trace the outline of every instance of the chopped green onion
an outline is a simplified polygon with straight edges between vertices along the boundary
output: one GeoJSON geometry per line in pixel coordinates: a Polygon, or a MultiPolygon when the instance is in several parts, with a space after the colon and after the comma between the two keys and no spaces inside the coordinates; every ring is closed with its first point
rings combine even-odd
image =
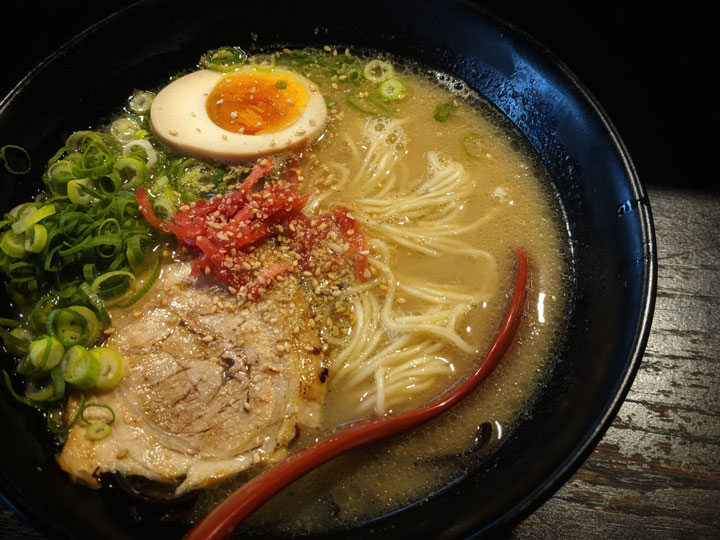
{"type": "Polygon", "coordinates": [[[3,375],[6,387],[14,399],[21,403],[33,407],[37,405],[27,398],[18,394],[13,388],[10,376],[6,370],[2,370],[3,375]]]}
{"type": "Polygon", "coordinates": [[[40,385],[41,381],[31,377],[26,380],[26,395],[30,400],[38,402],[56,401],[62,398],[65,392],[65,382],[59,367],[54,367],[50,372],[50,377],[45,379],[45,384],[40,385]]]}
{"type": "Polygon", "coordinates": [[[353,108],[365,114],[372,115],[378,115],[380,114],[377,110],[372,110],[368,107],[360,103],[350,96],[348,95],[346,98],[346,102],[353,108]]]}
{"type": "Polygon", "coordinates": [[[37,204],[33,202],[26,202],[28,203],[23,203],[16,206],[8,212],[7,216],[14,222],[20,219],[26,212],[30,212],[37,207],[37,204]]]}
{"type": "Polygon", "coordinates": [[[135,288],[136,278],[132,272],[126,271],[111,271],[98,276],[91,285],[91,289],[101,298],[105,301],[106,305],[113,305],[124,300],[128,296],[132,294],[135,288]]]}
{"type": "Polygon", "coordinates": [[[12,226],[12,230],[17,234],[22,233],[34,224],[56,213],[56,208],[54,204],[49,204],[40,208],[39,208],[32,212],[24,213],[12,226]]]}
{"type": "Polygon", "coordinates": [[[250,57],[250,63],[253,68],[259,71],[264,71],[268,72],[274,70],[276,63],[276,58],[274,54],[258,54],[250,57]]]}
{"type": "Polygon", "coordinates": [[[153,201],[153,209],[157,217],[162,220],[165,219],[170,219],[174,215],[177,210],[177,206],[172,202],[165,198],[161,198],[153,201]]]}
{"type": "MultiPolygon", "coordinates": [[[[31,169],[31,159],[27,150],[21,146],[15,145],[5,145],[0,148],[0,160],[3,161],[5,169],[10,173],[14,175],[23,175],[28,173],[31,169]],[[18,152],[22,155],[21,159],[26,162],[25,168],[19,170],[14,168],[10,163],[8,156],[8,151],[18,152]]],[[[15,161],[14,157],[12,161],[15,161]]]]}
{"type": "Polygon", "coordinates": [[[56,294],[52,293],[48,293],[38,300],[35,304],[31,312],[31,321],[34,327],[38,331],[44,331],[46,328],[46,323],[48,316],[52,310],[54,310],[58,303],[58,298],[56,294]]]}
{"type": "Polygon", "coordinates": [[[143,115],[147,114],[150,110],[152,102],[155,96],[152,92],[141,91],[136,93],[130,98],[129,105],[130,108],[133,113],[143,115]]]}
{"type": "Polygon", "coordinates": [[[384,98],[393,100],[398,99],[403,96],[404,90],[404,86],[398,79],[394,78],[388,78],[381,83],[379,89],[380,95],[384,98]]]}
{"type": "Polygon", "coordinates": [[[40,253],[44,248],[47,243],[47,231],[46,227],[40,224],[35,224],[25,232],[25,237],[24,248],[27,252],[34,253],[40,253]]]}
{"type": "Polygon", "coordinates": [[[473,132],[466,134],[463,138],[463,148],[467,154],[473,157],[482,157],[486,151],[483,144],[483,137],[478,133],[473,132]]]}
{"type": "Polygon", "coordinates": [[[30,342],[32,338],[32,333],[24,327],[15,327],[10,330],[0,325],[0,338],[2,339],[6,349],[12,354],[17,356],[21,356],[27,353],[30,342]]]}
{"type": "MultiPolygon", "coordinates": [[[[145,163],[136,158],[130,157],[124,157],[117,160],[112,170],[123,180],[123,189],[134,189],[138,187],[148,180],[149,176],[145,163]]],[[[128,144],[140,144],[142,141],[134,141],[128,144]]]]}
{"type": "Polygon", "coordinates": [[[81,179],[74,179],[67,182],[67,193],[70,200],[73,204],[88,205],[94,198],[94,197],[90,189],[90,180],[85,178],[81,179]]]}
{"type": "Polygon", "coordinates": [[[222,72],[229,72],[240,68],[244,63],[247,58],[246,53],[241,49],[237,47],[220,47],[220,48],[208,51],[200,60],[206,69],[222,72]]]}
{"type": "Polygon", "coordinates": [[[379,99],[372,94],[370,94],[367,99],[381,111],[383,111],[379,114],[391,115],[396,111],[389,106],[385,100],[379,99]]]}
{"type": "Polygon", "coordinates": [[[86,348],[81,345],[74,345],[67,350],[62,358],[61,367],[62,373],[65,381],[79,389],[87,391],[93,388],[97,384],[100,373],[100,365],[96,357],[91,354],[86,348]]]}
{"type": "Polygon", "coordinates": [[[24,235],[16,234],[11,230],[9,230],[4,233],[0,239],[0,250],[10,257],[18,259],[24,257],[26,252],[25,247],[25,240],[24,235]]]}
{"type": "Polygon", "coordinates": [[[366,79],[374,83],[379,83],[388,79],[394,75],[394,69],[391,63],[378,59],[374,59],[366,64],[363,72],[366,79]]]}
{"type": "Polygon", "coordinates": [[[88,351],[98,360],[100,367],[100,371],[99,378],[96,384],[96,388],[100,390],[108,390],[116,386],[122,378],[124,374],[124,362],[122,356],[112,349],[105,347],[96,347],[88,351]]]}
{"type": "Polygon", "coordinates": [[[119,118],[112,123],[110,127],[110,132],[119,142],[124,143],[133,140],[136,132],[141,128],[141,124],[136,118],[129,116],[119,118]]]}
{"type": "Polygon", "coordinates": [[[16,261],[9,265],[6,271],[11,281],[17,284],[22,283],[27,283],[32,281],[36,281],[36,267],[32,263],[21,261],[16,261]]]}
{"type": "Polygon", "coordinates": [[[79,150],[82,146],[86,137],[92,134],[92,132],[85,130],[75,132],[68,136],[65,143],[66,147],[72,150],[79,150]]]}
{"type": "Polygon", "coordinates": [[[31,364],[33,373],[40,373],[49,371],[59,365],[64,355],[65,349],[62,343],[52,336],[43,336],[32,341],[28,348],[28,357],[31,364]]]}
{"type": "Polygon", "coordinates": [[[111,415],[109,420],[104,423],[111,425],[115,422],[116,418],[114,411],[111,406],[104,403],[93,402],[91,403],[87,403],[83,408],[81,414],[81,420],[86,423],[91,423],[92,421],[85,417],[85,410],[92,408],[98,408],[107,410],[111,415]]]}
{"type": "Polygon", "coordinates": [[[19,322],[13,319],[5,318],[0,318],[0,327],[12,328],[16,328],[20,326],[19,322]]]}
{"type": "Polygon", "coordinates": [[[141,148],[145,151],[146,159],[146,168],[151,169],[157,162],[157,153],[151,143],[145,139],[137,139],[129,142],[123,146],[123,155],[126,157],[137,148],[141,148]]]}
{"type": "Polygon", "coordinates": [[[357,69],[356,69],[349,71],[347,74],[347,80],[351,81],[352,82],[356,82],[360,80],[362,78],[363,74],[357,69]]]}
{"type": "Polygon", "coordinates": [[[276,88],[279,89],[286,89],[287,87],[287,81],[285,80],[277,80],[276,83],[276,88]]]}
{"type": "Polygon", "coordinates": [[[94,312],[88,307],[80,305],[76,305],[65,308],[81,315],[87,323],[88,328],[87,337],[80,344],[87,346],[94,345],[98,339],[100,334],[100,323],[94,312]]]}
{"type": "Polygon", "coordinates": [[[47,416],[49,429],[56,434],[61,434],[66,433],[76,425],[80,418],[85,406],[85,396],[81,392],[80,397],[80,404],[75,414],[70,422],[65,425],[63,424],[62,420],[65,413],[62,407],[55,408],[49,411],[47,416]]]}
{"type": "Polygon", "coordinates": [[[148,292],[159,276],[161,271],[163,258],[162,253],[160,253],[150,274],[145,280],[143,284],[130,299],[123,303],[118,305],[118,307],[123,309],[132,305],[148,292]]]}
{"type": "Polygon", "coordinates": [[[142,246],[142,242],[148,238],[150,238],[146,235],[138,234],[128,238],[127,243],[126,257],[133,272],[138,273],[147,269],[149,265],[144,253],[142,246]]]}
{"type": "Polygon", "coordinates": [[[104,195],[108,195],[112,194],[116,192],[122,187],[123,181],[120,176],[115,173],[107,173],[109,174],[100,177],[97,181],[97,186],[104,195]]]}
{"type": "Polygon", "coordinates": [[[85,434],[87,439],[94,440],[101,440],[107,437],[111,432],[112,428],[107,424],[103,422],[93,422],[87,426],[85,434]]]}
{"type": "Polygon", "coordinates": [[[79,288],[87,297],[89,302],[95,309],[98,314],[100,323],[104,326],[110,326],[111,320],[106,308],[104,302],[91,287],[88,283],[84,282],[80,284],[79,288]]]}
{"type": "Polygon", "coordinates": [[[88,344],[88,340],[92,337],[93,328],[91,328],[84,314],[71,308],[61,308],[51,311],[47,318],[46,325],[48,333],[59,340],[65,348],[77,344],[88,344]]]}
{"type": "Polygon", "coordinates": [[[447,121],[450,117],[453,111],[454,107],[452,103],[448,102],[438,105],[435,109],[433,115],[434,119],[439,122],[443,122],[447,121]]]}

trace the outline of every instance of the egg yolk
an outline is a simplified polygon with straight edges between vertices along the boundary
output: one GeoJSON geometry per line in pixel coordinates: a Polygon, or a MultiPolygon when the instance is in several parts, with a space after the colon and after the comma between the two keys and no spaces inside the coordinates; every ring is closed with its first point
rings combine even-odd
{"type": "Polygon", "coordinates": [[[220,127],[233,132],[251,135],[273,133],[284,129],[298,121],[308,102],[307,92],[301,84],[285,73],[265,73],[252,71],[232,74],[223,77],[211,91],[206,102],[206,109],[210,120],[220,127]]]}

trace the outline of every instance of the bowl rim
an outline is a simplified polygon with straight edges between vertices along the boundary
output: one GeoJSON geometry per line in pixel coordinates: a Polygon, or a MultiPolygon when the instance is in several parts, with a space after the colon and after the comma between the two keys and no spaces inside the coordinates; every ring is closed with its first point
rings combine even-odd
{"type": "MultiPolygon", "coordinates": [[[[537,49],[548,61],[552,63],[583,97],[603,124],[624,164],[633,196],[644,203],[638,212],[643,245],[642,276],[643,287],[641,309],[634,333],[634,339],[623,369],[622,376],[616,383],[612,399],[606,403],[602,413],[588,430],[572,454],[556,467],[552,475],[544,482],[495,521],[476,534],[481,535],[484,531],[509,529],[519,523],[543,504],[581,467],[608,430],[626,398],[639,368],[649,339],[656,299],[658,273],[656,240],[652,212],[647,193],[625,144],[610,117],[592,93],[557,55],[521,28],[517,27],[509,20],[487,9],[465,0],[451,0],[453,4],[469,5],[481,16],[488,17],[537,49]]],[[[76,44],[115,21],[119,16],[132,10],[140,8],[149,2],[139,0],[128,4],[92,24],[49,53],[42,61],[30,69],[0,100],[0,116],[19,93],[35,79],[44,69],[76,44]]],[[[22,497],[7,498],[6,493],[15,489],[6,490],[3,484],[0,498],[19,515],[34,527],[52,537],[64,531],[57,531],[52,523],[46,523],[34,518],[33,505],[22,497]]]]}

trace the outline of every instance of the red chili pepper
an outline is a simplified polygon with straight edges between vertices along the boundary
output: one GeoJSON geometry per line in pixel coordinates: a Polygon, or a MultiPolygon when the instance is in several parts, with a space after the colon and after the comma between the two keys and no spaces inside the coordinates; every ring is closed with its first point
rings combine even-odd
{"type": "Polygon", "coordinates": [[[250,193],[253,187],[261,177],[272,170],[273,166],[273,161],[272,157],[267,157],[265,165],[261,165],[260,162],[257,163],[247,177],[246,177],[238,191],[244,195],[246,195],[250,193]]]}
{"type": "Polygon", "coordinates": [[[528,279],[528,267],[526,252],[520,247],[517,252],[517,276],[513,296],[502,324],[484,359],[480,362],[472,374],[426,406],[405,414],[361,421],[352,424],[289,457],[250,480],[228,497],[189,531],[183,540],[220,540],[230,533],[249,515],[271,497],[286,486],[316,467],[345,452],[368,443],[387,438],[415,427],[452,407],[488,376],[510,346],[521,320],[528,279]]]}
{"type": "MultiPolygon", "coordinates": [[[[245,271],[239,271],[233,267],[239,261],[234,257],[230,268],[226,264],[226,254],[223,249],[219,248],[212,243],[207,237],[199,236],[196,240],[196,245],[202,252],[202,256],[204,265],[210,268],[211,272],[219,279],[228,286],[238,288],[246,282],[247,278],[245,271]]],[[[196,269],[204,273],[204,266],[196,269]]]]}
{"type": "Polygon", "coordinates": [[[350,212],[347,208],[340,206],[336,206],[333,210],[333,217],[335,221],[339,226],[353,249],[356,259],[356,268],[357,278],[361,281],[367,281],[371,275],[368,266],[368,252],[369,248],[367,239],[357,226],[355,219],[351,216],[350,212]]]}
{"type": "MultiPolygon", "coordinates": [[[[312,222],[301,212],[311,194],[301,196],[295,192],[292,183],[285,178],[267,185],[259,192],[253,192],[253,188],[264,175],[272,170],[273,160],[269,157],[263,166],[258,162],[237,189],[208,199],[201,199],[176,211],[171,221],[162,221],[155,215],[146,189],[142,187],[135,191],[141,213],[151,225],[173,234],[185,245],[198,247],[203,254],[193,264],[193,273],[204,272],[207,267],[225,284],[238,288],[247,284],[252,276],[242,268],[243,250],[258,243],[288,227],[287,234],[294,237],[297,251],[304,255],[303,267],[314,268],[313,251],[320,239],[325,237],[333,229],[341,231],[354,251],[358,279],[365,282],[370,276],[367,253],[368,241],[358,228],[348,209],[339,206],[312,222]],[[296,234],[298,227],[290,227],[290,222],[299,225],[300,234],[296,234]],[[221,254],[212,250],[223,249],[221,254]]],[[[252,283],[249,296],[255,299],[262,280],[259,285],[252,283]]],[[[297,166],[303,155],[300,151],[293,165],[297,166]]],[[[334,258],[333,263],[341,265],[342,259],[334,258]]],[[[270,275],[278,269],[271,267],[270,275]]],[[[298,180],[290,175],[289,180],[298,180]]]]}
{"type": "Polygon", "coordinates": [[[140,211],[144,217],[153,227],[162,229],[162,223],[155,214],[146,189],[143,186],[136,189],[136,198],[140,211]]]}
{"type": "Polygon", "coordinates": [[[269,283],[278,276],[291,271],[292,267],[281,263],[276,263],[263,269],[258,277],[247,285],[246,290],[247,298],[254,301],[259,297],[261,287],[262,288],[266,288],[269,283]]]}

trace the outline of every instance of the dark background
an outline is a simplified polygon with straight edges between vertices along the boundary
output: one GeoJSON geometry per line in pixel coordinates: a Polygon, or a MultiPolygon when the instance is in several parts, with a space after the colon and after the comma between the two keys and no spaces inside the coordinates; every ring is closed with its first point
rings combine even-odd
{"type": "MultiPolygon", "coordinates": [[[[711,26],[714,20],[707,11],[686,3],[667,3],[667,8],[624,5],[618,2],[576,2],[568,4],[542,2],[524,3],[491,1],[477,3],[508,20],[541,42],[573,71],[606,110],[628,148],[643,181],[649,184],[716,188],[711,167],[715,157],[711,132],[718,123],[717,91],[710,79],[715,77],[717,57],[711,55],[711,26]]],[[[0,18],[0,43],[3,61],[0,95],[5,95],[31,69],[42,61],[47,54],[92,24],[128,4],[117,0],[76,0],[72,2],[5,2],[0,18]]],[[[362,2],[337,2],[339,10],[347,9],[350,18],[353,10],[362,9],[362,2]]],[[[212,2],[198,2],[198,9],[214,9],[212,2]]],[[[12,134],[2,133],[0,144],[11,143],[12,134]]],[[[102,50],[93,61],[102,64],[102,50]]],[[[128,28],[128,41],[133,39],[132,28],[128,28]]],[[[48,89],[48,99],[52,100],[52,89],[48,89]]]]}

